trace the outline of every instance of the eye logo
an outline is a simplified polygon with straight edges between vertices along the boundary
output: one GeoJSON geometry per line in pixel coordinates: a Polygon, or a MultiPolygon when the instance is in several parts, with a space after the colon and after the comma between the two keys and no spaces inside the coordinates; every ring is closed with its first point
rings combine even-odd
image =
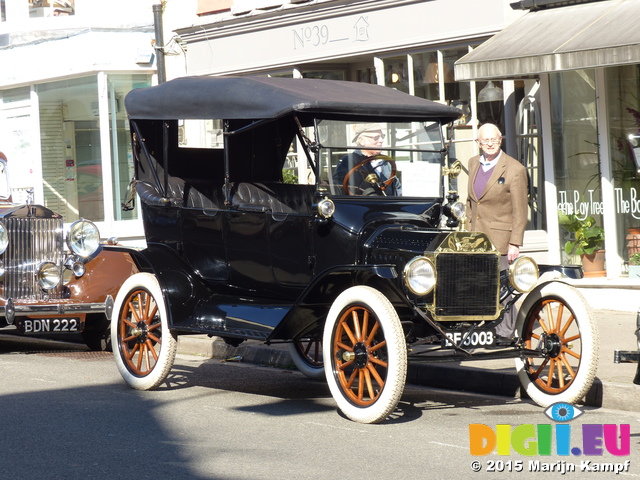
{"type": "Polygon", "coordinates": [[[555,421],[560,422],[566,422],[574,419],[583,414],[584,412],[578,408],[571,405],[567,403],[562,402],[558,402],[549,406],[544,412],[549,418],[555,421]]]}

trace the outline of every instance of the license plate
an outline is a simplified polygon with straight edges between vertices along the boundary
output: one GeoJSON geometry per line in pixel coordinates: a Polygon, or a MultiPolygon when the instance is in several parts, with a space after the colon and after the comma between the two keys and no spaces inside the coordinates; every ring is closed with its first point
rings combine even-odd
{"type": "Polygon", "coordinates": [[[29,334],[71,333],[76,333],[82,331],[80,318],[72,317],[68,318],[35,319],[26,318],[15,322],[19,325],[21,333],[28,335],[29,334]]]}
{"type": "Polygon", "coordinates": [[[476,330],[471,332],[467,331],[445,331],[446,338],[443,342],[444,347],[452,347],[454,344],[460,347],[467,348],[485,348],[494,345],[496,338],[495,332],[492,330],[476,330]]]}

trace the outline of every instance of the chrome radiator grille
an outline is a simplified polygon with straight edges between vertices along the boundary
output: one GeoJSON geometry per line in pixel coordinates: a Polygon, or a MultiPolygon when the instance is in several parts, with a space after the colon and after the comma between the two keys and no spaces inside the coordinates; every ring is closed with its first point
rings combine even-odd
{"type": "MultiPolygon", "coordinates": [[[[8,233],[9,245],[4,255],[5,277],[5,296],[16,299],[21,298],[28,298],[43,299],[45,295],[37,283],[35,273],[41,262],[50,261],[61,267],[63,259],[63,218],[9,218],[4,221],[8,233]]],[[[51,290],[46,294],[46,298],[60,298],[60,288],[51,290]]]]}
{"type": "Polygon", "coordinates": [[[484,253],[480,254],[468,253],[441,253],[436,256],[437,280],[435,295],[435,313],[437,317],[456,317],[450,320],[460,319],[462,317],[487,318],[496,316],[498,311],[500,274],[499,269],[499,255],[484,253]]]}

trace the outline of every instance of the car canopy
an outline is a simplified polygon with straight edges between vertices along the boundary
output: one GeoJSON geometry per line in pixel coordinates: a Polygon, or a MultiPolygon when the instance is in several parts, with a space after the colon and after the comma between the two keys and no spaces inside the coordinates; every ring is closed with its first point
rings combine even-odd
{"type": "Polygon", "coordinates": [[[462,112],[455,108],[400,92],[391,88],[363,83],[331,80],[260,77],[228,77],[197,76],[178,78],[153,87],[132,90],[126,97],[125,104],[129,117],[133,120],[213,119],[276,119],[293,113],[337,119],[370,118],[402,121],[411,119],[436,120],[447,123],[459,117],[462,112]]]}

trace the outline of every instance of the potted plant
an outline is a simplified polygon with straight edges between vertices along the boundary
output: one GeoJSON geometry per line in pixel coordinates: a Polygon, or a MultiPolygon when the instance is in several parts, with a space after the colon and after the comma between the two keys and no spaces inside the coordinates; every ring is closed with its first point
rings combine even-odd
{"type": "Polygon", "coordinates": [[[564,248],[565,253],[568,255],[576,254],[581,256],[582,263],[585,276],[605,276],[604,261],[604,250],[602,250],[604,243],[604,229],[596,224],[595,218],[588,216],[583,219],[578,218],[575,214],[568,214],[559,213],[559,225],[572,234],[573,238],[566,241],[564,248]]]}
{"type": "Polygon", "coordinates": [[[629,258],[629,278],[640,279],[640,253],[633,253],[629,258]]]}

